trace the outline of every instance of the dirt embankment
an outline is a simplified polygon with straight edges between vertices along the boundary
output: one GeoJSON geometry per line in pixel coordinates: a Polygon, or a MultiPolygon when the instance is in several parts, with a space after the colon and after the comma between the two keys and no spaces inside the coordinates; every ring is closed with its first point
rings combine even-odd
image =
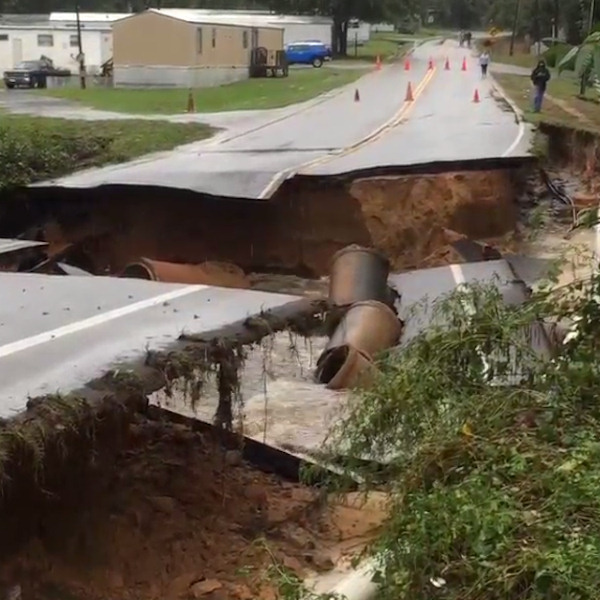
{"type": "Polygon", "coordinates": [[[153,190],[62,192],[60,196],[36,195],[26,203],[18,201],[3,203],[0,235],[15,236],[36,224],[43,227],[45,237],[57,246],[69,242],[81,243],[83,252],[90,257],[96,274],[118,272],[129,262],[142,256],[165,261],[196,263],[207,261],[229,261],[248,271],[291,273],[312,277],[327,274],[331,254],[350,243],[377,247],[389,257],[395,271],[446,263],[453,256],[442,229],[447,228],[475,238],[495,239],[514,231],[517,219],[516,200],[523,186],[524,176],[520,170],[506,168],[489,171],[468,171],[442,174],[375,177],[355,181],[298,179],[288,182],[271,201],[240,201],[181,193],[167,196],[165,191],[153,190]]]}
{"type": "Polygon", "coordinates": [[[542,123],[539,127],[543,142],[543,150],[551,167],[553,168],[567,171],[573,175],[579,177],[580,181],[589,187],[591,191],[598,191],[600,187],[600,136],[591,132],[546,123],[542,123]]]}
{"type": "Polygon", "coordinates": [[[195,432],[184,425],[141,419],[130,428],[128,439],[113,468],[81,489],[76,506],[61,506],[21,551],[0,564],[0,598],[19,593],[22,600],[68,598],[72,600],[166,600],[204,598],[211,600],[274,600],[280,576],[287,570],[299,574],[329,570],[334,563],[365,543],[381,524],[384,514],[381,499],[361,507],[353,496],[344,502],[326,506],[322,493],[259,471],[242,462],[237,452],[220,450],[208,435],[195,432]]]}

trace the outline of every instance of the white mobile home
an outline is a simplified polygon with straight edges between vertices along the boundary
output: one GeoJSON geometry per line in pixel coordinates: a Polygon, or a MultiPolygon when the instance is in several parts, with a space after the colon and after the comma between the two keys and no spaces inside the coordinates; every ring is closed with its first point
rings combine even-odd
{"type": "MultiPolygon", "coordinates": [[[[8,24],[0,24],[0,70],[8,70],[13,68],[22,61],[39,59],[42,55],[50,58],[54,63],[56,67],[69,69],[75,72],[78,68],[77,58],[78,52],[77,30],[71,27],[60,25],[52,25],[48,22],[28,25],[8,24]]],[[[112,33],[109,25],[101,27],[82,28],[82,47],[89,73],[96,73],[102,64],[112,56],[112,33]]]]}
{"type": "Polygon", "coordinates": [[[331,46],[332,34],[332,20],[327,17],[320,17],[272,14],[266,11],[223,11],[204,9],[159,9],[159,13],[176,18],[187,18],[191,15],[204,23],[227,24],[234,26],[251,25],[255,27],[276,27],[284,30],[284,44],[300,41],[306,41],[311,40],[320,41],[331,46]]]}

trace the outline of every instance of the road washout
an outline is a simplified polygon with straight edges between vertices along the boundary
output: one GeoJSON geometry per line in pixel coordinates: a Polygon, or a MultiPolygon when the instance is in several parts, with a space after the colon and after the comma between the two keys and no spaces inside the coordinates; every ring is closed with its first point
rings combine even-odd
{"type": "MultiPolygon", "coordinates": [[[[210,438],[185,427],[147,419],[149,394],[163,390],[170,402],[182,401],[208,421],[222,395],[248,394],[247,435],[284,447],[285,432],[271,426],[291,412],[264,418],[265,386],[270,377],[280,381],[268,391],[298,402],[336,401],[336,395],[316,399],[317,387],[308,383],[314,348],[323,347],[323,332],[302,321],[246,322],[245,339],[229,338],[217,331],[211,338],[219,343],[147,358],[142,371],[151,371],[151,384],[129,381],[129,374],[112,374],[112,383],[121,376],[117,397],[126,399],[107,406],[107,414],[119,415],[104,437],[97,432],[106,418],[93,415],[83,438],[74,441],[75,454],[95,455],[99,444],[114,453],[101,470],[90,472],[87,463],[70,470],[74,451],[64,452],[60,430],[56,449],[58,466],[48,493],[40,493],[40,482],[29,473],[5,506],[23,509],[30,526],[5,552],[0,567],[0,592],[21,589],[23,599],[63,597],[101,599],[196,598],[275,599],[274,582],[264,582],[265,571],[276,563],[304,576],[312,570],[329,569],[339,558],[339,542],[355,536],[358,528],[379,523],[383,515],[356,517],[349,535],[316,491],[257,471],[210,438]],[[218,379],[212,405],[198,405],[197,398],[208,374],[227,374],[226,385],[218,379]],[[240,345],[257,344],[245,363],[241,360],[240,345]],[[71,475],[64,495],[62,475],[67,464],[71,475]],[[186,383],[186,393],[176,396],[175,384],[186,383]],[[290,335],[308,337],[303,349],[290,335]],[[251,542],[263,535],[267,546],[251,542]],[[293,525],[290,533],[277,519],[293,525]]],[[[451,248],[452,232],[511,246],[518,220],[517,200],[525,184],[527,169],[501,169],[364,177],[357,180],[307,178],[289,181],[271,202],[234,201],[218,198],[180,195],[166,196],[164,190],[76,195],[35,194],[30,203],[9,203],[2,207],[4,235],[28,228],[50,243],[51,253],[73,246],[96,274],[116,274],[139,257],[207,265],[208,283],[219,285],[219,267],[229,279],[233,271],[242,279],[234,287],[270,286],[279,291],[293,289],[304,295],[322,296],[331,255],[352,242],[376,247],[386,255],[396,271],[461,261],[451,248]]],[[[24,465],[35,471],[32,447],[21,440],[20,433],[14,439],[24,465]]],[[[31,408],[50,407],[40,415],[42,423],[53,424],[55,397],[31,403],[31,408]]],[[[106,381],[95,393],[104,396],[115,391],[106,381]]],[[[79,430],[81,424],[73,419],[66,431],[79,430]]],[[[352,553],[357,553],[356,539],[351,539],[352,553]]],[[[302,433],[310,433],[311,423],[306,423],[302,433]]],[[[30,438],[45,444],[44,435],[30,438]]]]}
{"type": "MultiPolygon", "coordinates": [[[[14,237],[36,227],[41,239],[50,242],[52,251],[67,244],[77,247],[94,274],[120,274],[127,265],[144,257],[154,260],[194,264],[213,262],[233,263],[247,275],[273,273],[292,275],[313,279],[327,275],[330,257],[338,250],[352,243],[378,248],[388,257],[394,271],[442,265],[461,260],[453,251],[446,230],[511,248],[518,219],[518,201],[531,168],[530,164],[503,166],[492,168],[465,168],[444,172],[389,174],[352,178],[298,177],[286,182],[271,201],[234,200],[154,188],[100,188],[93,190],[29,190],[27,203],[20,198],[3,204],[0,236],[14,237]]],[[[215,273],[214,284],[219,285],[220,278],[215,273]]]]}

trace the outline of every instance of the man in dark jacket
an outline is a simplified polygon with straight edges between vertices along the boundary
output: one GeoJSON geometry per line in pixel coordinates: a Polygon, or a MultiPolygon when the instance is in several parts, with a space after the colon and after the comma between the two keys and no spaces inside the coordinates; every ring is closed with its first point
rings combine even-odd
{"type": "Polygon", "coordinates": [[[534,86],[534,97],[533,101],[534,107],[534,112],[538,113],[541,111],[544,95],[549,81],[551,77],[550,73],[544,61],[540,61],[531,74],[531,80],[534,86]]]}

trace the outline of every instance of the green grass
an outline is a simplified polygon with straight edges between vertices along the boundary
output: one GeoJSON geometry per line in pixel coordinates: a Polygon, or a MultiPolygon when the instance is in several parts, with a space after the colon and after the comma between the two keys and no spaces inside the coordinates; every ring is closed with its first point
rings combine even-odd
{"type": "Polygon", "coordinates": [[[180,145],[208,137],[212,134],[212,129],[202,124],[178,124],[156,121],[131,120],[91,122],[12,115],[0,115],[0,188],[24,185],[40,180],[61,176],[81,169],[126,161],[151,152],[168,150],[180,145]]]}
{"type": "Polygon", "coordinates": [[[374,62],[378,55],[383,61],[392,59],[403,53],[406,42],[406,36],[402,36],[392,33],[375,33],[369,41],[362,45],[355,48],[349,34],[348,53],[348,59],[356,59],[374,62]]]}
{"type": "Polygon", "coordinates": [[[506,92],[524,112],[527,119],[532,122],[546,122],[581,129],[585,129],[596,132],[600,131],[600,107],[597,103],[597,94],[592,90],[588,90],[584,98],[579,97],[579,84],[572,75],[558,76],[554,73],[548,87],[548,95],[558,100],[558,104],[546,98],[542,113],[536,114],[531,112],[531,97],[532,91],[530,79],[525,76],[498,74],[494,76],[506,92]]]}
{"type": "MultiPolygon", "coordinates": [[[[197,112],[212,112],[277,108],[308,100],[326,92],[354,81],[364,73],[357,69],[339,69],[327,67],[321,68],[291,69],[288,78],[275,78],[253,79],[221,86],[194,90],[194,95],[197,112]]],[[[185,89],[110,89],[97,87],[84,90],[73,88],[66,88],[39,92],[49,95],[79,102],[87,106],[102,110],[133,114],[174,114],[186,112],[189,91],[185,89]]]]}

